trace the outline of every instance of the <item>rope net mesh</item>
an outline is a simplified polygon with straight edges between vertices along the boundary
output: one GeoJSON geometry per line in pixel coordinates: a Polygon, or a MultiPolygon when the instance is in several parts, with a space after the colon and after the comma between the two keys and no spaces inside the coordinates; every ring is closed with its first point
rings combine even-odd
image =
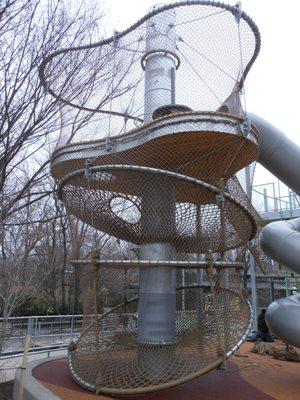
{"type": "Polygon", "coordinates": [[[223,252],[241,246],[255,235],[255,221],[248,209],[225,192],[218,198],[219,189],[200,181],[190,180],[184,175],[169,176],[166,171],[140,169],[132,167],[125,169],[121,166],[114,168],[108,166],[94,173],[90,181],[84,179],[83,172],[71,177],[61,188],[61,195],[65,205],[71,213],[98,229],[123,240],[137,245],[164,242],[173,244],[177,252],[192,253],[205,253],[212,249],[216,252],[223,252]],[[165,203],[172,204],[166,213],[165,203]]]}
{"type": "Polygon", "coordinates": [[[247,331],[249,324],[249,307],[242,292],[240,280],[241,274],[237,268],[222,268],[207,272],[202,270],[202,285],[178,288],[176,292],[176,342],[167,344],[157,344],[139,343],[136,339],[138,322],[137,317],[137,299],[133,299],[122,304],[92,323],[83,330],[83,334],[69,353],[69,359],[73,374],[79,383],[83,382],[92,389],[114,394],[123,393],[134,390],[143,392],[150,387],[157,389],[170,386],[178,379],[188,380],[193,376],[210,369],[224,361],[224,355],[232,349],[240,339],[241,333],[247,331]]]}
{"type": "Polygon", "coordinates": [[[82,385],[89,389],[114,394],[134,394],[176,385],[217,367],[234,351],[248,331],[251,315],[241,280],[242,266],[249,240],[254,239],[260,220],[251,205],[252,180],[259,147],[259,136],[256,127],[250,124],[239,97],[247,74],[259,51],[260,39],[256,24],[238,8],[210,1],[189,1],[155,8],[128,30],[95,44],[58,51],[46,57],[40,68],[41,82],[61,104],[62,130],[51,161],[51,172],[58,185],[58,195],[69,213],[88,226],[89,242],[82,246],[86,251],[71,261],[79,270],[82,292],[84,323],[80,338],[70,346],[69,361],[72,375],[82,385]],[[104,306],[114,307],[104,315],[104,306]]]}
{"type": "MultiPolygon", "coordinates": [[[[127,30],[97,44],[54,53],[47,57],[43,66],[42,78],[49,90],[66,104],[76,106],[64,108],[64,125],[58,145],[70,142],[104,138],[109,130],[112,137],[135,127],[149,117],[144,109],[145,75],[143,68],[153,49],[152,43],[147,42],[147,31],[152,22],[154,33],[171,30],[171,39],[167,41],[159,40],[154,50],[169,52],[176,68],[176,103],[185,105],[195,110],[214,111],[221,107],[234,90],[238,90],[246,76],[259,50],[260,42],[257,28],[250,18],[243,12],[238,23],[236,17],[237,9],[214,2],[207,2],[193,1],[169,6],[154,11],[127,30]],[[81,110],[81,116],[84,126],[74,131],[73,122],[76,115],[78,120],[78,110],[81,110]],[[171,11],[177,14],[166,29],[162,23],[171,11]],[[172,43],[176,35],[176,45],[172,43]]],[[[161,105],[170,104],[169,93],[161,94],[161,105]]]]}

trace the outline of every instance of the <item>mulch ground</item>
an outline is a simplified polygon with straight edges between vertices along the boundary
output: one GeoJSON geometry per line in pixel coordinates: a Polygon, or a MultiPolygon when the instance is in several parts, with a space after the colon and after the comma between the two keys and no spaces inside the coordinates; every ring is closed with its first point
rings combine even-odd
{"type": "Polygon", "coordinates": [[[11,382],[0,383],[0,400],[12,400],[13,390],[13,381],[9,381],[11,382]]]}
{"type": "MultiPolygon", "coordinates": [[[[277,360],[271,357],[250,353],[253,343],[245,343],[236,355],[231,358],[226,371],[215,370],[208,374],[178,387],[150,394],[121,399],[148,400],[197,400],[295,400],[300,400],[300,363],[295,363],[277,360]]],[[[63,400],[106,400],[111,398],[104,396],[99,396],[87,391],[73,381],[69,373],[66,358],[47,362],[35,368],[32,373],[42,384],[63,400]]]]}
{"type": "Polygon", "coordinates": [[[238,352],[232,359],[233,361],[239,369],[239,374],[244,381],[253,386],[258,390],[269,395],[272,399],[279,400],[300,400],[300,363],[298,362],[281,361],[270,356],[250,353],[253,346],[253,343],[245,343],[238,352]]]}

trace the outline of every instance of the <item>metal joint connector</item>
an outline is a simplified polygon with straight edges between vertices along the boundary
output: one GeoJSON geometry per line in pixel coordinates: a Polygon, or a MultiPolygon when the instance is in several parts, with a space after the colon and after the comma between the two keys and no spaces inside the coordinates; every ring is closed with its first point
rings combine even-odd
{"type": "Polygon", "coordinates": [[[218,192],[215,196],[215,200],[218,202],[222,202],[226,199],[224,199],[224,194],[220,192],[219,194],[218,192]]]}
{"type": "Polygon", "coordinates": [[[105,144],[105,149],[108,153],[109,152],[112,150],[113,144],[113,143],[110,137],[107,137],[105,144]]]}
{"type": "Polygon", "coordinates": [[[91,167],[91,162],[90,160],[86,160],[86,163],[84,172],[84,176],[87,181],[90,181],[92,178],[93,172],[92,174],[91,167]]]}
{"type": "Polygon", "coordinates": [[[234,15],[237,22],[238,23],[239,23],[242,15],[242,10],[241,1],[240,1],[236,3],[234,11],[234,15]]]}
{"type": "Polygon", "coordinates": [[[247,118],[245,118],[243,122],[240,125],[240,129],[243,136],[247,138],[251,130],[251,123],[249,119],[247,118]]]}
{"type": "Polygon", "coordinates": [[[118,32],[119,31],[115,30],[113,32],[113,43],[115,48],[118,38],[117,35],[118,37],[118,32]]]}

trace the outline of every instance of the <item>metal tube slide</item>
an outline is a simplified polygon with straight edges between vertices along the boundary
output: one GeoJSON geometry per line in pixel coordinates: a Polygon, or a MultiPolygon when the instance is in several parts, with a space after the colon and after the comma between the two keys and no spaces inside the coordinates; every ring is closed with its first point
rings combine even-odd
{"type": "Polygon", "coordinates": [[[300,274],[300,218],[287,221],[276,221],[265,226],[262,231],[260,237],[260,243],[263,250],[269,257],[281,264],[285,265],[294,272],[300,274]]]}
{"type": "MultiPolygon", "coordinates": [[[[260,145],[259,162],[272,173],[298,194],[300,194],[300,175],[297,166],[300,166],[300,147],[287,138],[281,131],[263,119],[253,114],[249,114],[249,119],[258,127],[260,134],[260,145]]],[[[289,221],[277,221],[269,224],[263,228],[260,237],[260,243],[263,250],[268,256],[281,264],[285,265],[296,273],[300,273],[300,217],[289,221]]],[[[286,342],[300,348],[300,293],[287,298],[283,298],[271,303],[266,312],[266,321],[271,331],[286,342]]]]}
{"type": "Polygon", "coordinates": [[[249,113],[248,115],[250,119],[257,127],[260,133],[260,149],[258,162],[288,186],[296,193],[300,194],[300,176],[298,166],[300,166],[300,147],[284,135],[279,129],[260,117],[249,113]]]}

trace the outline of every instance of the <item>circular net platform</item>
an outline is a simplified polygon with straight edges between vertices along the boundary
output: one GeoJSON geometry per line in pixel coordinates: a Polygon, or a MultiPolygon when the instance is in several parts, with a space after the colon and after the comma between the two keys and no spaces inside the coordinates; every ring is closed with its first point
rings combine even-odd
{"type": "Polygon", "coordinates": [[[69,214],[86,226],[85,252],[72,247],[74,267],[80,269],[84,320],[80,338],[69,346],[69,362],[72,375],[82,386],[95,391],[118,395],[142,393],[180,384],[223,364],[246,336],[252,316],[242,278],[245,249],[256,232],[257,218],[251,211],[251,188],[254,168],[259,149],[258,130],[249,122],[240,97],[246,77],[260,49],[260,37],[257,27],[238,5],[233,7],[219,2],[195,0],[167,5],[154,6],[148,14],[124,32],[116,32],[112,37],[93,44],[56,51],[45,58],[40,68],[41,81],[50,94],[60,101],[62,127],[51,162],[51,172],[58,184],[58,194],[69,214]],[[103,315],[104,306],[114,307],[103,315]]]}
{"type": "Polygon", "coordinates": [[[241,343],[245,332],[249,329],[250,313],[249,305],[245,300],[239,289],[239,272],[235,269],[225,268],[214,273],[211,281],[205,277],[203,286],[186,287],[177,289],[176,298],[176,342],[167,344],[154,344],[140,343],[136,340],[137,328],[137,298],[124,303],[107,313],[85,328],[80,339],[70,346],[69,359],[73,375],[80,384],[90,389],[105,393],[116,395],[121,394],[134,394],[166,388],[185,382],[221,365],[224,361],[224,356],[241,343]]]}
{"type": "Polygon", "coordinates": [[[59,192],[65,205],[72,214],[98,229],[110,235],[135,244],[167,242],[173,244],[177,252],[192,253],[206,253],[212,249],[216,252],[222,252],[239,247],[254,237],[256,230],[255,221],[248,209],[222,190],[205,182],[181,175],[162,170],[133,166],[109,166],[95,167],[91,170],[92,175],[90,180],[86,180],[83,170],[69,176],[60,183],[59,192]],[[166,212],[165,203],[172,204],[172,209],[166,212]],[[201,227],[196,222],[201,219],[201,227]]]}

